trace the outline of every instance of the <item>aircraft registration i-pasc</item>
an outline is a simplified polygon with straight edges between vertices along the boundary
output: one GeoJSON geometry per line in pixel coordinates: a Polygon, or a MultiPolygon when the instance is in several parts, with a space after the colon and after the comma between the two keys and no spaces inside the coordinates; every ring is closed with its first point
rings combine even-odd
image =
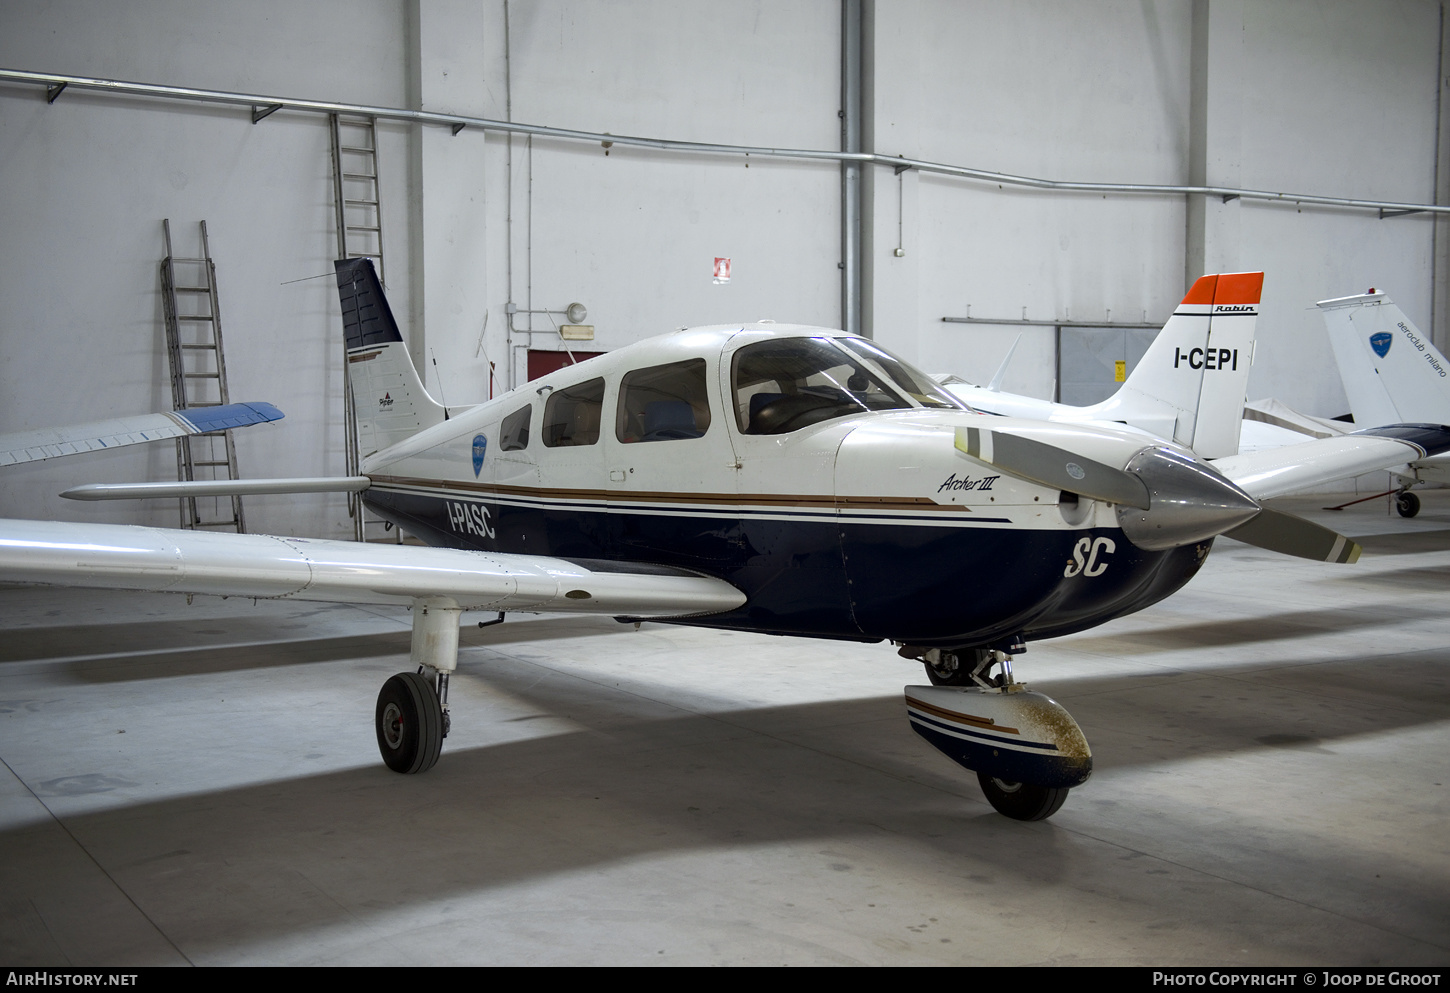
{"type": "MultiPolygon", "coordinates": [[[[1218,534],[1321,561],[1353,562],[1359,547],[1329,529],[1259,505],[1259,493],[1399,463],[1450,447],[1450,430],[1427,425],[1391,427],[1207,464],[1181,446],[1108,425],[1047,422],[979,414],[872,341],[835,330],[761,323],[688,329],[634,344],[556,372],[456,415],[435,403],[423,389],[369,261],[336,263],[363,476],[329,482],[334,489],[361,490],[370,509],[437,548],[22,520],[0,522],[0,580],[68,585],[412,606],[411,671],[387,679],[374,709],[378,748],[390,769],[422,773],[436,762],[449,725],[448,678],[456,665],[462,611],[575,611],[801,637],[894,643],[904,657],[922,660],[932,685],[905,688],[909,722],[933,746],[975,773],[995,809],[1023,821],[1048,817],[1091,772],[1091,754],[1080,728],[1060,705],[1014,680],[1010,660],[1032,640],[1069,634],[1146,607],[1179,589],[1198,571],[1218,534]]],[[[1257,283],[1244,303],[1244,280],[1210,276],[1174,314],[1201,353],[1256,312],[1257,283]]],[[[88,497],[218,492],[218,483],[90,487],[88,497]]],[[[328,480],[252,481],[247,492],[296,492],[328,480]]],[[[1208,371],[1201,360],[1171,370],[1201,388],[1208,371]]]]}

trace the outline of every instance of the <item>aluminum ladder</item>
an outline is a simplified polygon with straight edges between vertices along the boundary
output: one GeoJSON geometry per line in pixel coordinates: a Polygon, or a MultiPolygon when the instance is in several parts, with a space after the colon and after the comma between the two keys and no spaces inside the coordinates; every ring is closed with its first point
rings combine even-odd
{"type": "MultiPolygon", "coordinates": [[[[201,258],[175,257],[168,218],[163,220],[166,255],[160,264],[166,340],[174,405],[177,410],[229,403],[215,265],[210,256],[206,220],[200,222],[201,258]]],[[[176,438],[178,477],[180,481],[239,479],[233,433],[228,430],[176,438]]],[[[225,528],[245,533],[245,522],[241,496],[205,498],[185,497],[180,500],[181,527],[187,529],[225,528]]]]}
{"type": "MultiPolygon", "coordinates": [[[[334,199],[338,257],[347,259],[365,257],[373,260],[380,282],[386,285],[383,250],[381,197],[376,122],[372,116],[329,114],[333,173],[334,199]]],[[[354,539],[358,541],[403,541],[403,534],[389,523],[367,516],[360,494],[348,493],[348,513],[353,523],[354,539]]],[[[352,477],[360,473],[357,428],[344,342],[342,349],[344,419],[345,474],[352,477]]]]}

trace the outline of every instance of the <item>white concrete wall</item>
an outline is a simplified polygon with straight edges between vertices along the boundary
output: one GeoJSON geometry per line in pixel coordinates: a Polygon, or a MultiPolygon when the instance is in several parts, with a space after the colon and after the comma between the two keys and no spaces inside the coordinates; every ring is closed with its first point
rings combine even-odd
{"type": "MultiPolygon", "coordinates": [[[[766,318],[835,326],[840,323],[839,170],[836,164],[661,152],[635,147],[514,138],[513,282],[508,291],[494,294],[497,305],[511,297],[521,307],[540,310],[583,301],[597,330],[596,348],[609,349],[684,325],[766,318]],[[730,284],[713,284],[713,259],[718,256],[734,261],[730,284]]],[[[626,5],[549,0],[513,4],[510,28],[514,120],[591,131],[754,146],[837,148],[839,143],[839,6],[832,0],[787,3],[659,0],[626,5]]],[[[534,335],[536,347],[556,348],[557,338],[534,335]]],[[[500,306],[491,316],[490,329],[506,325],[500,306]]],[[[533,328],[552,328],[548,316],[535,315],[533,328]]]]}
{"type": "MultiPolygon", "coordinates": [[[[281,112],[253,127],[245,110],[66,93],[51,107],[38,89],[1,85],[0,99],[0,432],[168,407],[157,276],[161,217],[171,217],[182,248],[206,217],[219,269],[233,396],[277,402],[288,420],[237,436],[245,475],[318,475],[342,469],[336,301],[329,274],[335,249],[327,134],[322,118],[281,112]]],[[[835,0],[768,2],[517,0],[502,2],[391,0],[197,5],[181,0],[0,2],[0,66],[464,113],[588,130],[712,142],[838,148],[840,9],[835,0]]],[[[687,324],[758,318],[836,325],[840,317],[839,169],[834,164],[708,156],[382,124],[389,290],[431,388],[456,405],[487,396],[489,360],[508,385],[507,304],[548,309],[582,300],[604,349],[687,324]],[[731,284],[712,284],[714,256],[735,260],[731,284]]],[[[1002,3],[985,0],[895,0],[870,4],[871,86],[867,139],[873,150],[1059,179],[1178,183],[1189,181],[1194,4],[1180,0],[1002,3]]],[[[1183,293],[1188,262],[1186,198],[1044,194],[873,167],[867,171],[869,322],[878,338],[924,367],[986,381],[1018,332],[1012,319],[1163,320],[1183,293]],[[1004,319],[996,329],[941,323],[971,313],[1004,319]]],[[[1417,200],[1432,196],[1439,3],[1210,0],[1220,26],[1241,24],[1243,71],[1209,76],[1220,106],[1239,106],[1242,126],[1209,152],[1250,187],[1417,200]]],[[[1276,395],[1314,414],[1340,414],[1344,403],[1312,302],[1378,285],[1429,326],[1431,225],[1424,219],[1238,202],[1217,204],[1209,257],[1268,272],[1254,395],[1276,395]]],[[[173,450],[159,445],[18,467],[0,473],[0,510],[10,515],[173,524],[174,503],[75,505],[54,496],[73,483],[171,478],[173,450]]],[[[253,529],[308,534],[346,533],[340,498],[250,499],[253,529]]],[[[1051,330],[1026,330],[1006,388],[1046,396],[1053,381],[1051,330]]]]}
{"type": "MultiPolygon", "coordinates": [[[[1418,2],[1322,3],[1311,0],[1277,0],[1246,5],[1242,179],[1247,187],[1410,202],[1434,201],[1439,4],[1418,2]]],[[[1421,329],[1430,333],[1432,220],[1425,214],[1379,219],[1377,213],[1239,202],[1240,221],[1239,267],[1266,269],[1259,355],[1250,384],[1251,396],[1275,396],[1296,407],[1318,415],[1335,416],[1348,411],[1319,313],[1312,306],[1317,300],[1360,293],[1373,286],[1390,294],[1421,329]]]]}
{"type": "MultiPolygon", "coordinates": [[[[239,466],[245,475],[322,475],[342,473],[340,334],[331,261],[335,254],[329,141],[325,118],[277,113],[253,127],[247,110],[112,98],[71,89],[48,107],[43,88],[4,86],[0,96],[0,432],[71,423],[171,408],[157,269],[163,250],[161,220],[170,217],[177,255],[199,254],[198,221],[206,219],[216,266],[232,398],[273,401],[288,415],[284,421],[237,433],[239,466]]],[[[201,6],[183,1],[7,3],[0,7],[0,66],[190,86],[399,105],[406,99],[402,46],[404,19],[399,3],[344,1],[296,5],[278,0],[201,6]]],[[[9,516],[177,525],[176,501],[81,504],[58,499],[59,490],[78,483],[175,479],[174,445],[158,444],[12,467],[0,474],[0,507],[9,516]]],[[[347,513],[340,497],[249,497],[246,507],[253,529],[306,534],[344,533],[347,513]]],[[[384,182],[393,184],[388,218],[396,264],[407,272],[406,162],[402,128],[385,137],[384,182]]],[[[408,311],[407,283],[395,281],[401,313],[408,311]]]]}

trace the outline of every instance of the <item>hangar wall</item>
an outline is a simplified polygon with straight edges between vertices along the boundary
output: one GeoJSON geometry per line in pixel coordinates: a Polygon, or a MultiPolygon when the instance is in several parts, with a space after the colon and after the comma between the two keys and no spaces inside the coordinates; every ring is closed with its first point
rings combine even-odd
{"type": "MultiPolygon", "coordinates": [[[[875,151],[1059,179],[1185,184],[1199,171],[1212,183],[1386,199],[1433,200],[1441,4],[1432,0],[1331,3],[1254,0],[1004,4],[950,0],[866,2],[867,145],[875,151]]],[[[18,430],[168,407],[157,277],[161,217],[170,217],[183,252],[199,218],[208,219],[219,270],[233,396],[277,402],[288,420],[238,434],[241,467],[247,475],[318,475],[342,470],[336,300],[327,274],[335,248],[326,121],[283,111],[253,126],[244,110],[67,92],[52,106],[36,88],[0,85],[0,97],[0,430],[18,430]]],[[[459,113],[620,134],[799,148],[839,148],[841,6],[834,0],[770,3],[387,0],[194,6],[181,0],[0,2],[0,66],[459,113]]],[[[585,302],[604,349],[680,326],[737,319],[840,324],[840,179],[836,164],[682,153],[381,123],[389,290],[431,388],[453,404],[475,402],[509,383],[508,300],[525,311],[585,302]],[[730,284],[712,282],[714,256],[734,259],[730,284]]],[[[865,170],[867,323],[879,339],[928,368],[985,381],[1017,333],[1012,318],[1162,321],[1181,295],[1194,262],[1268,271],[1252,395],[1275,395],[1312,413],[1337,415],[1345,405],[1312,301],[1381,286],[1423,327],[1431,326],[1431,223],[1424,217],[1209,200],[1195,223],[1185,198],[1046,194],[876,167],[865,170]],[[1003,326],[942,324],[969,311],[1003,326]]],[[[174,503],[74,505],[54,495],[74,483],[173,478],[173,450],[161,444],[12,468],[0,476],[0,504],[12,515],[173,525],[174,503]]],[[[248,499],[253,530],[346,535],[344,501],[326,496],[248,499]]],[[[1042,396],[1051,390],[1051,330],[1027,329],[1006,387],[1042,396]]]]}

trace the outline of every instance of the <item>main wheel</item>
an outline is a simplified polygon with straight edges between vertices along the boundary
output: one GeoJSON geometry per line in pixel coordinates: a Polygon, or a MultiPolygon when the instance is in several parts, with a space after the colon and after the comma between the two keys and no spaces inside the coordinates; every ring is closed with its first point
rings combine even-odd
{"type": "Polygon", "coordinates": [[[1050,788],[1029,784],[1005,781],[979,771],[978,776],[981,787],[988,800],[997,811],[1007,817],[1023,821],[1045,820],[1061,807],[1069,792],[1069,788],[1050,788]]]}
{"type": "Polygon", "coordinates": [[[1422,507],[1418,495],[1408,491],[1399,494],[1396,499],[1396,508],[1399,515],[1405,518],[1412,518],[1416,516],[1422,507]]]}
{"type": "Polygon", "coordinates": [[[443,715],[437,695],[429,680],[420,673],[404,672],[393,676],[384,683],[377,700],[375,719],[378,746],[384,762],[393,771],[406,774],[421,773],[431,768],[439,758],[443,736],[443,715]]]}

